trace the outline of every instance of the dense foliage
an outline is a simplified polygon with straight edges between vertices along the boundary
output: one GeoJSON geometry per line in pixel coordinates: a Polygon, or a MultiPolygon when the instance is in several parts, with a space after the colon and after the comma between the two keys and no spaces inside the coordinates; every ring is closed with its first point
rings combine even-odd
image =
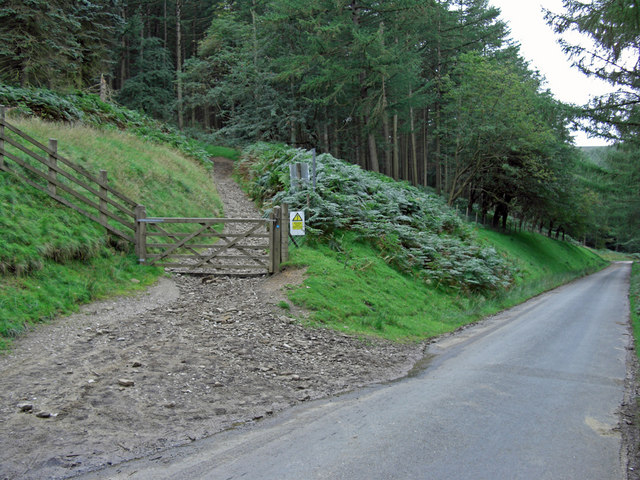
{"type": "Polygon", "coordinates": [[[391,177],[434,188],[451,204],[464,200],[484,217],[493,210],[495,225],[511,214],[533,223],[541,221],[570,230],[575,222],[566,215],[567,209],[550,209],[558,203],[558,192],[573,192],[558,187],[573,153],[563,146],[568,140],[566,121],[571,114],[544,91],[543,80],[519,57],[518,48],[510,43],[506,26],[486,0],[394,0],[381,3],[368,0],[234,0],[194,1],[174,0],[58,2],[49,10],[40,0],[26,4],[10,0],[0,14],[17,16],[0,31],[0,43],[6,39],[6,48],[0,51],[0,80],[10,84],[99,88],[104,99],[114,90],[118,101],[164,120],[173,119],[181,129],[187,125],[214,132],[227,143],[266,140],[287,141],[290,145],[311,147],[391,177]],[[29,45],[45,41],[51,49],[27,54],[17,40],[23,30],[29,33],[29,45]],[[53,18],[61,19],[52,31],[60,37],[51,40],[47,31],[29,24],[30,19],[42,17],[43,25],[53,18]]]}
{"type": "Polygon", "coordinates": [[[578,32],[592,41],[573,43],[567,40],[563,41],[564,48],[579,69],[586,74],[606,81],[615,88],[614,93],[594,98],[582,111],[582,117],[589,122],[589,131],[614,140],[614,145],[598,165],[601,170],[591,180],[598,178],[602,182],[589,189],[592,198],[597,197],[601,202],[597,214],[603,221],[594,226],[600,238],[607,237],[606,243],[609,247],[629,251],[638,251],[640,247],[640,193],[637,187],[640,176],[640,164],[638,160],[640,125],[640,4],[635,0],[595,0],[588,2],[573,0],[564,0],[565,13],[548,13],[548,17],[558,33],[578,32]]]}
{"type": "MultiPolygon", "coordinates": [[[[521,225],[587,240],[608,238],[611,245],[633,250],[639,229],[632,219],[638,214],[637,201],[626,202],[606,219],[620,219],[626,226],[622,232],[613,221],[594,226],[593,221],[604,216],[591,212],[594,191],[580,182],[582,167],[567,130],[577,115],[592,119],[591,130],[629,144],[610,159],[611,179],[637,176],[637,163],[632,160],[638,147],[638,9],[636,0],[591,1],[564,0],[565,9],[548,17],[560,35],[575,30],[592,37],[596,46],[564,44],[579,68],[619,86],[619,91],[578,110],[559,103],[546,89],[545,81],[523,60],[497,10],[486,0],[146,0],[28,1],[6,0],[0,4],[0,81],[13,87],[41,86],[67,92],[79,89],[100,93],[102,100],[112,99],[184,129],[200,130],[216,143],[234,144],[266,140],[315,149],[391,177],[434,188],[448,203],[503,228],[511,216],[521,225]]],[[[73,110],[62,108],[64,120],[79,117],[73,110]]],[[[47,116],[47,101],[31,110],[47,116]]],[[[621,183],[614,190],[626,191],[621,183]]]]}
{"type": "Polygon", "coordinates": [[[402,182],[396,182],[384,176],[367,171],[324,154],[317,157],[316,189],[309,184],[302,188],[291,189],[289,174],[289,165],[296,162],[310,162],[311,152],[279,145],[257,144],[245,150],[244,159],[238,167],[249,180],[249,191],[253,198],[266,203],[267,208],[272,204],[287,203],[293,208],[305,208],[310,230],[320,232],[328,239],[339,237],[344,230],[356,232],[362,240],[374,245],[386,261],[402,271],[415,274],[431,283],[473,291],[503,289],[511,283],[512,274],[505,261],[492,248],[479,245],[470,227],[461,221],[455,212],[446,206],[438,196],[402,182]]]}

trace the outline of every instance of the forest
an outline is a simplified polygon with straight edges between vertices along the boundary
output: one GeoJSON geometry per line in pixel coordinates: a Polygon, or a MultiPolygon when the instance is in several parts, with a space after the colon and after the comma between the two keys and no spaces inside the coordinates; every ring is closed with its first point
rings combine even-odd
{"type": "Polygon", "coordinates": [[[560,238],[568,236],[591,246],[640,251],[640,154],[638,140],[640,10],[637,0],[564,0],[565,12],[547,12],[547,17],[567,53],[567,59],[586,74],[601,77],[617,87],[617,94],[595,99],[588,105],[567,105],[556,100],[537,71],[524,60],[498,10],[483,0],[59,0],[4,0],[0,2],[0,80],[5,88],[91,92],[174,125],[191,135],[218,144],[241,146],[258,141],[281,142],[332,154],[365,168],[436,192],[462,213],[502,228],[536,229],[560,238]],[[573,145],[570,132],[579,125],[613,142],[610,148],[584,150],[573,145]],[[575,30],[592,39],[592,50],[562,40],[575,30]]]}

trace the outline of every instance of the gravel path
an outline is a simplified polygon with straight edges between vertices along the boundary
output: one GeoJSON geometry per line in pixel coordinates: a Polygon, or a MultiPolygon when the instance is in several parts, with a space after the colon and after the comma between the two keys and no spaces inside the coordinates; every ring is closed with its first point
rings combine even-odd
{"type": "MultiPolygon", "coordinates": [[[[380,341],[363,341],[331,330],[305,328],[275,305],[284,298],[284,286],[303,282],[305,272],[289,270],[272,277],[191,277],[181,275],[163,279],[142,295],[93,303],[82,308],[78,313],[38,327],[15,342],[12,351],[0,358],[0,478],[65,478],[199,439],[246,422],[257,421],[298,403],[353,389],[360,385],[394,379],[406,374],[422,355],[424,345],[398,345],[380,341]]],[[[216,158],[216,183],[228,217],[257,216],[256,210],[231,178],[231,162],[216,158]]],[[[295,310],[288,314],[300,318],[305,313],[295,310]]]]}

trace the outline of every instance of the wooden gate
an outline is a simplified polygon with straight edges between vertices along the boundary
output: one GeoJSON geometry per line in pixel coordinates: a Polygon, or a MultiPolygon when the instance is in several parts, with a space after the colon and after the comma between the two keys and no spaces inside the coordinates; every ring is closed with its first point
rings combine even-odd
{"type": "Polygon", "coordinates": [[[288,210],[286,205],[274,208],[269,219],[179,218],[146,218],[145,207],[123,195],[109,185],[106,171],[101,170],[97,176],[89,172],[82,166],[58,154],[57,140],[51,139],[47,147],[6,121],[4,107],[0,105],[0,170],[14,175],[68,207],[105,227],[110,233],[134,244],[140,263],[162,266],[179,271],[194,273],[253,274],[278,273],[280,263],[288,259],[288,210]]]}
{"type": "Polygon", "coordinates": [[[288,218],[287,206],[274,208],[269,219],[181,218],[147,218],[141,206],[136,211],[136,250],[140,263],[165,267],[177,271],[200,274],[220,273],[253,274],[278,273],[280,263],[288,258],[288,219],[283,221],[285,214],[288,218]]]}

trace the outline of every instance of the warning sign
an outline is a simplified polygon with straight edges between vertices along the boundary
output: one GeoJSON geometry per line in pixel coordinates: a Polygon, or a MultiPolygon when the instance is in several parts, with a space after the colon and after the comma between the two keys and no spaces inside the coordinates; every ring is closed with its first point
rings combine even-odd
{"type": "Polygon", "coordinates": [[[304,211],[291,211],[290,214],[290,234],[295,236],[296,235],[298,236],[305,235],[305,220],[304,211]]]}

